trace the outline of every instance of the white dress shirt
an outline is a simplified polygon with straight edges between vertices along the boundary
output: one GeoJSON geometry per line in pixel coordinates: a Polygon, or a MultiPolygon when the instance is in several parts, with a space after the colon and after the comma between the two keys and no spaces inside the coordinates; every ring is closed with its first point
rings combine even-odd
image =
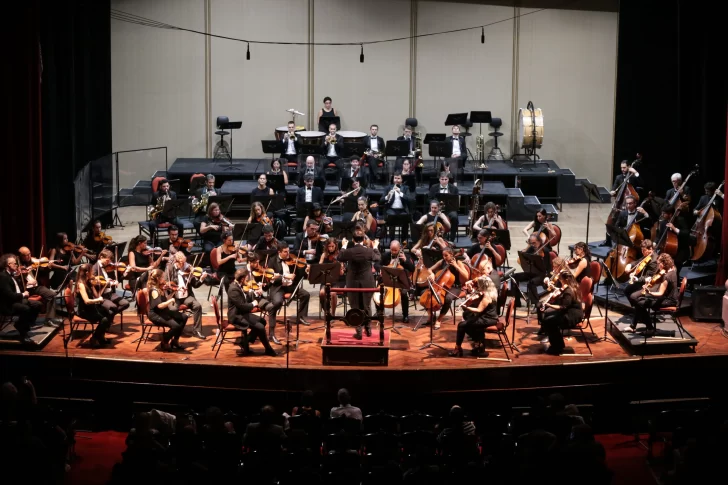
{"type": "Polygon", "coordinates": [[[312,202],[312,187],[305,187],[305,202],[312,202]]]}
{"type": "Polygon", "coordinates": [[[458,137],[453,137],[452,157],[459,157],[461,154],[460,148],[459,139],[458,137]]]}
{"type": "Polygon", "coordinates": [[[371,137],[371,150],[374,151],[379,151],[378,145],[378,141],[377,137],[371,137]]]}
{"type": "MultiPolygon", "coordinates": [[[[18,293],[22,293],[17,282],[15,278],[11,276],[11,278],[15,286],[16,292],[18,293]]],[[[9,274],[10,274],[9,270],[8,273],[9,274]]]]}
{"type": "Polygon", "coordinates": [[[286,154],[289,155],[295,155],[296,153],[295,149],[295,145],[293,141],[289,138],[288,139],[286,154]]]}
{"type": "Polygon", "coordinates": [[[404,207],[401,198],[401,192],[399,192],[395,190],[393,197],[394,199],[391,208],[394,209],[403,209],[404,207]]]}

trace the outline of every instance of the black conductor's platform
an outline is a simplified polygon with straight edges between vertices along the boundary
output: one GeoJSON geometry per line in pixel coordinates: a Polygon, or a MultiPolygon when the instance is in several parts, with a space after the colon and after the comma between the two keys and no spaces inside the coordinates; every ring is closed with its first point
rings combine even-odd
{"type": "Polygon", "coordinates": [[[635,354],[659,354],[694,353],[699,342],[695,337],[668,317],[662,321],[658,321],[654,335],[645,335],[645,324],[638,324],[634,332],[630,331],[631,316],[624,316],[617,320],[610,318],[608,328],[612,336],[616,338],[627,350],[635,354]]]}

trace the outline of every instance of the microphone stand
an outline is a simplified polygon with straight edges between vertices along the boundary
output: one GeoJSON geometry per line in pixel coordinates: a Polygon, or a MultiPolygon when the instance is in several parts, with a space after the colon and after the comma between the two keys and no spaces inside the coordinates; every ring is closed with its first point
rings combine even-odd
{"type": "MultiPolygon", "coordinates": [[[[617,342],[611,338],[607,336],[607,326],[612,323],[608,318],[609,296],[610,289],[607,287],[606,296],[605,308],[604,323],[604,333],[603,337],[597,338],[596,342],[610,342],[616,344],[617,342]]],[[[611,273],[603,260],[598,262],[605,268],[607,272],[610,276],[611,279],[612,277],[611,273]]]]}
{"type": "Polygon", "coordinates": [[[439,344],[433,343],[434,319],[433,301],[433,297],[437,300],[438,304],[442,305],[442,301],[440,299],[438,294],[434,290],[432,283],[428,277],[428,285],[431,292],[430,305],[429,312],[430,310],[430,341],[418,349],[422,350],[426,349],[430,347],[436,347],[446,351],[448,350],[441,346],[439,344]]]}

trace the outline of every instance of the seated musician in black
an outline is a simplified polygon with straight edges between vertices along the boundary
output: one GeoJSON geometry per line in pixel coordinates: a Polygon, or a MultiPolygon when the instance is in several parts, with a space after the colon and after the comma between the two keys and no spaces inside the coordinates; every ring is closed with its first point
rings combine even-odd
{"type": "Polygon", "coordinates": [[[251,196],[272,196],[276,194],[273,189],[267,186],[267,174],[260,174],[258,177],[258,185],[252,189],[251,196]]]}
{"type": "Polygon", "coordinates": [[[39,283],[37,277],[38,269],[30,270],[33,264],[30,250],[26,247],[21,247],[18,252],[18,261],[20,269],[24,269],[28,272],[22,275],[26,282],[25,288],[31,296],[39,296],[46,309],[46,325],[57,328],[62,324],[62,320],[56,318],[55,298],[56,294],[54,291],[39,283]]]}
{"type": "Polygon", "coordinates": [[[50,287],[58,291],[63,284],[69,284],[70,277],[67,277],[73,266],[78,266],[81,262],[83,254],[64,249],[69,241],[66,233],[57,233],[57,245],[49,252],[49,266],[53,271],[49,284],[50,287]]]}
{"type": "Polygon", "coordinates": [[[284,294],[296,291],[294,298],[298,303],[298,311],[296,317],[301,324],[306,325],[311,325],[307,320],[310,297],[310,293],[304,289],[302,285],[297,285],[298,281],[296,276],[285,261],[289,259],[290,251],[288,245],[281,245],[278,250],[278,254],[270,258],[268,262],[268,267],[274,270],[274,278],[270,281],[269,292],[269,297],[272,305],[269,311],[269,329],[271,340],[280,346],[280,344],[275,335],[276,317],[278,310],[284,305],[284,294]]]}
{"type": "Polygon", "coordinates": [[[95,220],[92,227],[84,239],[82,244],[85,248],[93,253],[93,255],[86,254],[87,259],[90,261],[95,261],[97,256],[106,246],[104,242],[95,238],[100,237],[102,230],[102,225],[100,221],[95,220]]]}
{"type": "Polygon", "coordinates": [[[498,288],[488,275],[482,275],[473,280],[466,282],[463,288],[468,293],[479,292],[483,294],[477,305],[474,301],[463,307],[463,320],[458,324],[455,349],[448,354],[453,357],[459,357],[463,356],[462,345],[466,334],[473,338],[472,355],[488,356],[484,346],[484,333],[486,328],[498,324],[498,288]]]}
{"type": "Polygon", "coordinates": [[[503,263],[503,259],[496,247],[501,246],[494,241],[492,241],[491,232],[487,229],[483,229],[479,231],[477,238],[478,242],[472,245],[467,251],[467,256],[471,259],[483,252],[483,256],[477,261],[477,265],[472,265],[479,270],[479,266],[485,262],[486,258],[492,262],[492,266],[496,268],[501,266],[503,263]]]}
{"type": "Polygon", "coordinates": [[[170,257],[180,251],[186,257],[191,255],[190,249],[192,248],[192,241],[183,245],[182,244],[183,238],[180,238],[179,233],[179,228],[174,225],[167,227],[168,239],[161,241],[160,246],[162,249],[167,250],[170,257]]]}
{"type": "Polygon", "coordinates": [[[137,287],[141,288],[145,286],[148,278],[149,272],[155,269],[158,269],[163,260],[163,255],[155,253],[147,248],[147,239],[143,234],[131,239],[129,244],[128,259],[128,272],[127,274],[131,290],[136,291],[137,287]]]}
{"type": "MultiPolygon", "coordinates": [[[[672,258],[669,254],[663,253],[658,258],[658,271],[653,275],[648,287],[633,293],[629,300],[634,302],[634,312],[633,321],[625,331],[635,331],[639,322],[645,323],[646,329],[643,333],[647,336],[655,335],[655,329],[650,314],[650,309],[673,306],[677,305],[679,294],[678,274],[672,258]]],[[[671,331],[671,336],[674,336],[674,331],[671,331]]]]}
{"type": "Polygon", "coordinates": [[[641,207],[638,207],[636,200],[633,196],[625,196],[625,210],[620,211],[615,223],[616,227],[629,230],[629,228],[636,223],[643,233],[649,233],[649,228],[645,221],[650,219],[649,213],[641,207]]]}
{"type": "Polygon", "coordinates": [[[415,222],[415,224],[421,225],[433,223],[433,224],[440,223],[443,227],[443,231],[446,232],[450,231],[451,227],[451,222],[447,215],[441,212],[440,211],[440,206],[439,201],[435,200],[430,200],[430,211],[415,222]]]}
{"type": "MultiPolygon", "coordinates": [[[[403,185],[401,173],[396,172],[393,176],[393,184],[385,188],[379,201],[379,203],[386,216],[403,215],[409,213],[409,201],[410,197],[409,186],[403,185]]],[[[402,225],[401,230],[402,239],[406,240],[408,236],[409,225],[402,225]]],[[[390,226],[389,231],[390,239],[394,239],[395,233],[395,226],[390,226]]]]}
{"type": "Polygon", "coordinates": [[[183,253],[177,251],[167,266],[165,273],[165,277],[168,282],[177,284],[177,289],[173,294],[177,308],[184,304],[191,311],[194,319],[190,335],[202,340],[207,339],[202,333],[202,307],[195,297],[193,289],[202,286],[202,281],[206,275],[203,272],[198,279],[192,273],[192,267],[187,261],[183,253]]]}
{"type": "Polygon", "coordinates": [[[160,348],[165,351],[174,350],[182,350],[185,348],[180,345],[179,340],[188,319],[188,315],[175,309],[175,299],[173,295],[169,295],[165,293],[165,287],[166,279],[163,271],[159,269],[154,269],[150,272],[147,285],[149,302],[149,320],[158,325],[169,328],[169,332],[164,332],[160,348]]]}
{"type": "Polygon", "coordinates": [[[212,203],[208,206],[206,218],[202,221],[201,226],[199,231],[203,241],[203,252],[209,254],[212,250],[220,245],[222,241],[221,237],[224,230],[233,230],[225,222],[224,218],[222,216],[220,208],[217,203],[212,203]]]}
{"type": "Polygon", "coordinates": [[[23,275],[18,274],[20,270],[17,257],[9,253],[0,256],[0,315],[17,317],[19,319],[14,324],[21,344],[29,348],[36,348],[37,344],[28,335],[30,328],[34,323],[43,306],[41,302],[28,299],[30,295],[28,291],[23,289],[19,280],[23,275]]]}
{"type": "Polygon", "coordinates": [[[200,206],[195,216],[195,227],[199,230],[200,223],[205,219],[208,209],[209,201],[209,197],[220,196],[222,195],[221,189],[215,187],[215,176],[212,174],[208,174],[205,178],[205,185],[196,190],[192,198],[200,201],[200,206]]]}
{"type": "MultiPolygon", "coordinates": [[[[526,297],[527,296],[531,303],[535,305],[530,313],[537,313],[537,306],[539,298],[538,287],[543,285],[544,278],[552,271],[552,264],[550,254],[543,245],[537,234],[530,234],[528,241],[528,246],[524,252],[527,254],[538,254],[542,259],[545,272],[541,269],[527,264],[526,261],[522,261],[522,265],[526,265],[528,271],[516,273],[512,276],[517,282],[528,281],[526,297]]],[[[516,305],[520,307],[520,291],[516,289],[513,294],[516,300],[516,305]]]]}
{"type": "Polygon", "coordinates": [[[319,234],[319,225],[313,220],[308,220],[305,231],[296,235],[296,239],[294,245],[295,257],[305,258],[308,265],[320,260],[321,255],[323,252],[323,243],[320,235],[319,234]]]}
{"type": "MultiPolygon", "coordinates": [[[[590,266],[591,260],[591,254],[586,243],[582,242],[577,242],[574,246],[574,257],[567,260],[565,263],[573,275],[577,283],[581,283],[581,280],[585,277],[591,277],[591,270],[590,266]]],[[[592,282],[595,284],[598,282],[592,282]]]]}
{"type": "Polygon", "coordinates": [[[254,251],[273,250],[277,250],[282,245],[274,236],[274,230],[272,226],[268,225],[264,225],[262,229],[262,234],[260,238],[252,249],[254,251]]]}
{"type": "Polygon", "coordinates": [[[364,186],[368,185],[368,174],[365,170],[365,168],[361,166],[361,162],[359,158],[354,156],[348,159],[348,163],[344,163],[340,170],[340,180],[343,180],[345,178],[352,178],[357,177],[364,186]]]}
{"type": "Polygon", "coordinates": [[[715,194],[715,198],[712,203],[712,208],[722,215],[724,202],[723,201],[723,193],[717,189],[715,182],[707,182],[704,186],[705,194],[701,196],[701,197],[693,212],[693,216],[698,216],[699,212],[706,207],[715,194]]]}
{"type": "Polygon", "coordinates": [[[559,273],[559,278],[561,286],[559,294],[544,304],[544,311],[539,313],[539,318],[542,328],[549,338],[549,347],[546,353],[550,355],[560,355],[565,347],[561,331],[565,328],[571,328],[578,324],[583,318],[583,314],[581,293],[571,272],[565,270],[559,273]]]}
{"type": "MultiPolygon", "coordinates": [[[[448,182],[450,181],[449,177],[447,173],[440,173],[439,184],[432,185],[429,190],[429,200],[440,200],[440,195],[459,195],[458,187],[448,182]]],[[[446,213],[451,223],[450,236],[451,241],[456,241],[458,222],[458,215],[456,211],[451,211],[446,213]]]]}
{"type": "Polygon", "coordinates": [[[506,229],[506,224],[497,211],[497,206],[492,202],[488,202],[484,207],[485,211],[484,215],[477,219],[473,226],[473,231],[479,231],[484,228],[493,229],[498,229],[502,230],[506,229]]]}
{"type": "MultiPolygon", "coordinates": [[[[402,251],[400,242],[394,239],[390,244],[390,251],[385,253],[381,256],[380,267],[386,267],[390,266],[399,268],[404,270],[411,275],[415,269],[415,265],[409,255],[402,251]],[[396,266],[392,263],[396,260],[396,266]]],[[[408,289],[400,289],[400,296],[402,311],[402,320],[405,324],[409,322],[409,300],[408,289]]],[[[380,314],[384,309],[380,306],[377,306],[377,310],[380,314]]]]}
{"type": "Polygon", "coordinates": [[[349,189],[340,191],[342,196],[347,195],[341,198],[340,202],[343,206],[342,213],[342,220],[346,221],[350,220],[358,205],[358,199],[361,197],[369,198],[365,188],[361,186],[361,183],[358,177],[351,178],[351,185],[349,189]]]}
{"type": "Polygon", "coordinates": [[[469,271],[465,263],[456,259],[451,248],[448,247],[442,250],[442,258],[428,269],[433,273],[430,277],[434,284],[434,279],[445,265],[448,265],[446,270],[454,275],[454,283],[450,289],[446,290],[443,304],[434,326],[434,329],[439,329],[445,316],[450,309],[452,302],[458,298],[461,286],[469,280],[469,271]]]}
{"type": "Polygon", "coordinates": [[[214,256],[211,252],[211,261],[216,261],[217,267],[212,266],[216,271],[217,278],[221,281],[222,287],[227,290],[234,276],[236,269],[236,263],[242,263],[243,259],[234,241],[232,233],[227,232],[222,235],[222,244],[213,250],[214,256]]]}
{"type": "Polygon", "coordinates": [[[674,207],[667,203],[663,205],[660,219],[658,222],[655,238],[657,249],[664,253],[661,249],[664,245],[669,233],[675,234],[677,241],[677,248],[676,253],[673,257],[673,262],[678,275],[682,267],[689,258],[691,246],[690,227],[681,212],[675,216],[676,211],[674,207]]]}
{"type": "Polygon", "coordinates": [[[113,263],[113,255],[110,250],[104,249],[99,253],[98,261],[92,266],[92,276],[102,276],[108,283],[101,295],[103,301],[101,306],[107,310],[111,316],[109,324],[113,323],[113,317],[129,308],[129,301],[121,297],[116,291],[120,281],[124,277],[122,272],[113,271],[111,267],[109,273],[105,268],[113,263]]]}
{"type": "Polygon", "coordinates": [[[307,176],[311,177],[312,185],[314,180],[324,178],[322,169],[317,166],[316,159],[312,156],[308,156],[305,161],[305,165],[299,171],[297,186],[303,187],[307,176]]]}
{"type": "Polygon", "coordinates": [[[633,294],[645,284],[645,279],[654,275],[657,271],[658,265],[657,260],[657,256],[654,252],[653,243],[650,239],[644,239],[641,243],[641,250],[642,258],[632,263],[627,264],[625,268],[625,273],[629,274],[634,283],[628,283],[624,290],[624,296],[625,294],[633,307],[635,303],[631,298],[633,294]],[[647,263],[643,265],[639,264],[646,258],[649,258],[647,263]]]}
{"type": "Polygon", "coordinates": [[[79,267],[75,286],[76,300],[78,307],[78,313],[79,317],[97,325],[90,339],[91,346],[95,348],[103,346],[111,342],[104,337],[106,332],[112,323],[114,316],[107,307],[103,305],[105,301],[104,296],[99,296],[98,291],[102,286],[91,281],[92,277],[92,269],[90,264],[84,264],[79,267]]]}
{"type": "Polygon", "coordinates": [[[237,355],[245,355],[250,353],[249,343],[252,343],[255,339],[259,339],[265,348],[265,355],[274,356],[278,355],[271,346],[266,335],[265,326],[265,321],[259,316],[252,313],[255,308],[261,306],[260,296],[252,292],[245,291],[243,287],[249,275],[248,269],[242,268],[236,271],[234,275],[234,280],[230,285],[228,292],[228,311],[227,315],[229,323],[238,328],[248,331],[248,335],[241,338],[241,349],[237,355]]]}
{"type": "Polygon", "coordinates": [[[151,206],[155,207],[155,210],[159,210],[155,218],[149,222],[150,232],[150,238],[154,240],[154,234],[159,225],[168,223],[183,227],[182,223],[176,216],[172,217],[164,213],[164,208],[167,200],[175,201],[177,200],[177,196],[176,192],[170,189],[170,183],[167,179],[163,179],[159,182],[158,191],[153,194],[151,202],[151,206]]]}

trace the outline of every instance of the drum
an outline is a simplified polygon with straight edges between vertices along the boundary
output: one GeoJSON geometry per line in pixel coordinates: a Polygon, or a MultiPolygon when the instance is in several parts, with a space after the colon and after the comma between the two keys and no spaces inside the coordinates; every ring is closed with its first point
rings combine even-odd
{"type": "Polygon", "coordinates": [[[366,136],[366,134],[362,132],[354,131],[338,131],[337,133],[343,137],[343,143],[363,143],[366,136]]]}
{"type": "Polygon", "coordinates": [[[544,129],[543,114],[541,108],[527,109],[519,109],[518,139],[521,148],[542,148],[544,129]]]}
{"type": "MultiPolygon", "coordinates": [[[[283,140],[283,139],[285,135],[288,131],[288,127],[286,126],[280,126],[282,127],[277,127],[275,131],[275,139],[279,141],[283,140]]],[[[305,127],[297,126],[294,131],[295,132],[297,133],[301,131],[305,130],[305,127]]]]}
{"type": "Polygon", "coordinates": [[[324,138],[326,134],[320,131],[301,131],[297,133],[301,138],[301,143],[304,145],[321,145],[324,138]]]}

